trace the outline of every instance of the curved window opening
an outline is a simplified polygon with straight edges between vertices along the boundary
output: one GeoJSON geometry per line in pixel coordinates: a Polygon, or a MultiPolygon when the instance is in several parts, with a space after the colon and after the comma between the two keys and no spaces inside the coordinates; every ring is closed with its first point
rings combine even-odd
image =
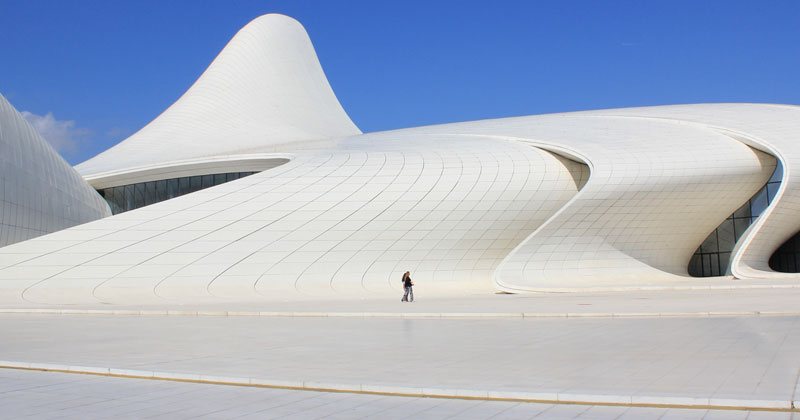
{"type": "MultiPolygon", "coordinates": [[[[782,165],[778,162],[775,170],[765,186],[756,193],[751,199],[732,214],[716,229],[705,240],[691,258],[688,268],[689,274],[694,277],[701,277],[724,276],[729,270],[730,258],[735,245],[744,233],[773,200],[780,186],[783,174],[782,165]]],[[[772,258],[769,265],[772,266],[772,258]]]]}
{"type": "Polygon", "coordinates": [[[788,273],[796,273],[800,272],[800,232],[798,232],[777,249],[769,259],[769,266],[773,271],[788,273]]]}
{"type": "Polygon", "coordinates": [[[114,215],[187,194],[254,174],[259,172],[252,171],[248,172],[236,172],[191,176],[151,181],[117,186],[96,190],[105,199],[114,215]]]}

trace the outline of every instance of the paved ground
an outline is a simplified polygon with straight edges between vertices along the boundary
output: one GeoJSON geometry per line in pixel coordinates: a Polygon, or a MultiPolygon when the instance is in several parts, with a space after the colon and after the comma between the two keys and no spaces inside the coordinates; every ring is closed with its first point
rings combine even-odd
{"type": "Polygon", "coordinates": [[[127,369],[140,376],[179,376],[229,382],[424,395],[469,395],[484,398],[476,401],[272,389],[0,369],[0,418],[30,416],[42,418],[103,418],[126,412],[132,418],[186,415],[231,418],[241,415],[323,418],[537,418],[739,418],[800,419],[800,413],[731,410],[679,409],[674,405],[766,407],[800,405],[800,304],[800,288],[760,288],[748,290],[646,290],[608,293],[464,296],[459,298],[428,298],[418,292],[418,302],[408,305],[387,297],[347,301],[223,302],[125,307],[108,305],[0,307],[0,363],[54,364],[89,369],[127,369]],[[497,396],[523,399],[648,404],[650,408],[488,401],[497,396]],[[63,315],[3,312],[3,308],[29,311],[100,309],[108,313],[63,315]],[[172,311],[177,315],[110,315],[117,310],[172,311]],[[248,316],[224,316],[231,310],[253,312],[248,316]],[[670,404],[672,408],[652,407],[656,404],[670,404]],[[214,316],[189,316],[195,312],[214,316]]]}
{"type": "Polygon", "coordinates": [[[85,309],[104,310],[241,311],[341,313],[380,313],[384,314],[421,313],[485,313],[518,315],[523,314],[651,314],[707,314],[711,312],[724,312],[741,314],[759,312],[766,313],[775,312],[800,314],[800,288],[766,288],[723,290],[645,290],[626,292],[584,293],[568,293],[469,295],[447,298],[426,296],[424,287],[416,287],[417,301],[412,304],[402,304],[399,296],[382,296],[355,300],[341,299],[294,299],[290,301],[270,300],[251,302],[217,300],[183,302],[179,304],[166,300],[162,303],[136,306],[110,305],[57,305],[25,304],[0,302],[0,309],[14,309],[81,310],[85,309]]]}
{"type": "Polygon", "coordinates": [[[103,419],[107,418],[130,419],[310,419],[472,419],[515,420],[520,419],[671,420],[713,419],[750,420],[794,420],[800,418],[797,413],[666,408],[655,408],[570,405],[384,396],[243,387],[83,375],[75,374],[0,369],[0,419],[103,419]]]}
{"type": "Polygon", "coordinates": [[[5,360],[244,378],[257,378],[284,383],[318,383],[332,388],[357,389],[366,385],[408,390],[443,395],[465,391],[537,392],[541,400],[588,400],[605,396],[611,401],[649,398],[649,402],[705,404],[712,398],[719,405],[760,406],[761,401],[781,403],[784,408],[794,400],[800,362],[800,316],[740,317],[481,319],[421,319],[117,316],[95,315],[31,315],[7,314],[0,316],[0,359],[5,360]]]}

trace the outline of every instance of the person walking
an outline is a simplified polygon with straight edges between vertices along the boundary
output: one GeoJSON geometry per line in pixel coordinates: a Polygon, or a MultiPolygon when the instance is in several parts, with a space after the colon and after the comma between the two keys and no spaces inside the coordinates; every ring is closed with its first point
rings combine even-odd
{"type": "Polygon", "coordinates": [[[411,279],[410,272],[408,271],[403,274],[402,280],[404,289],[404,294],[400,302],[413,302],[414,298],[412,286],[415,285],[411,279]]]}

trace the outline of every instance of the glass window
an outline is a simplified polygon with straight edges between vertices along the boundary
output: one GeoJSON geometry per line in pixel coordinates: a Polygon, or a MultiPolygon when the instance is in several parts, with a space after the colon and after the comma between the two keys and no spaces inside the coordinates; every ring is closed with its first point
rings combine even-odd
{"type": "Polygon", "coordinates": [[[782,181],[783,171],[782,165],[779,160],[773,173],[769,180],[769,182],[778,182],[782,181]]]}
{"type": "Polygon", "coordinates": [[[689,275],[696,277],[699,277],[703,275],[702,263],[701,254],[694,254],[691,259],[689,264],[688,271],[689,275]]]}
{"type": "Polygon", "coordinates": [[[128,185],[124,186],[125,206],[123,211],[129,211],[135,208],[134,205],[134,187],[133,183],[128,185]]]}
{"type": "Polygon", "coordinates": [[[768,204],[767,199],[768,197],[767,192],[765,187],[757,193],[751,200],[751,212],[752,216],[757,216],[761,214],[768,204]]]}
{"type": "Polygon", "coordinates": [[[168,180],[167,181],[167,198],[170,199],[178,196],[179,194],[179,178],[173,178],[168,180]]]}
{"type": "Polygon", "coordinates": [[[182,195],[187,194],[191,192],[191,178],[189,177],[181,177],[183,178],[179,178],[179,195],[182,195]]]}
{"type": "Polygon", "coordinates": [[[748,201],[742,206],[734,212],[733,217],[736,218],[740,218],[745,217],[749,218],[751,216],[750,209],[750,202],[748,201]]]}
{"type": "Polygon", "coordinates": [[[156,197],[155,202],[159,202],[164,201],[168,199],[167,190],[167,180],[159,180],[154,183],[156,183],[156,197]]]}
{"type": "Polygon", "coordinates": [[[156,202],[156,192],[155,181],[145,182],[145,192],[144,199],[145,206],[150,205],[156,202]]]}
{"type": "Polygon", "coordinates": [[[769,203],[772,203],[773,200],[778,191],[779,187],[780,187],[780,183],[768,183],[766,187],[767,188],[768,198],[767,198],[769,203]]]}
{"type": "Polygon", "coordinates": [[[735,240],[739,241],[738,240],[744,233],[751,224],[751,218],[739,218],[734,220],[735,240]]]}
{"type": "Polygon", "coordinates": [[[734,232],[734,223],[732,219],[726,219],[720,226],[717,230],[718,244],[718,248],[720,252],[732,251],[735,245],[736,239],[734,232]]]}
{"type": "Polygon", "coordinates": [[[124,208],[124,186],[114,187],[114,214],[122,212],[124,208]]]}
{"type": "Polygon", "coordinates": [[[709,258],[711,265],[710,273],[711,271],[711,276],[718,276],[722,273],[720,272],[719,259],[719,255],[721,254],[711,254],[710,253],[709,258]]]}
{"type": "Polygon", "coordinates": [[[700,252],[705,253],[710,253],[719,251],[717,240],[717,232],[715,231],[709,235],[703,243],[700,248],[700,252]]]}
{"type": "Polygon", "coordinates": [[[798,252],[800,252],[800,231],[779,247],[770,258],[769,263],[770,268],[776,271],[781,272],[795,273],[799,272],[800,264],[798,260],[798,252]]]}
{"type": "Polygon", "coordinates": [[[257,172],[237,172],[231,173],[213,174],[189,177],[173,178],[148,182],[131,184],[96,190],[106,201],[114,214],[131,210],[186,194],[256,173],[257,172]]]}
{"type": "Polygon", "coordinates": [[[194,176],[192,177],[191,178],[191,192],[194,192],[199,190],[203,188],[202,184],[202,180],[201,176],[194,176]]]}
{"type": "Polygon", "coordinates": [[[719,270],[720,270],[718,275],[724,275],[728,272],[729,262],[731,254],[730,252],[723,252],[719,254],[719,270]]]}
{"type": "MultiPolygon", "coordinates": [[[[732,250],[749,227],[773,200],[777,193],[783,172],[782,167],[779,163],[767,184],[760,190],[744,205],[735,211],[733,215],[724,221],[703,243],[692,257],[689,263],[689,273],[694,276],[724,275],[727,271],[732,250]]],[[[791,270],[796,273],[795,268],[800,268],[800,265],[796,264],[798,258],[788,257],[788,248],[782,254],[779,249],[769,260],[770,267],[777,271],[791,270]]],[[[798,241],[800,244],[800,234],[798,234],[798,241]]]]}
{"type": "Polygon", "coordinates": [[[710,254],[702,254],[703,268],[703,276],[705,277],[709,277],[713,275],[711,269],[710,254]]]}
{"type": "Polygon", "coordinates": [[[134,207],[137,208],[145,206],[145,187],[144,183],[138,183],[134,185],[134,207]]]}

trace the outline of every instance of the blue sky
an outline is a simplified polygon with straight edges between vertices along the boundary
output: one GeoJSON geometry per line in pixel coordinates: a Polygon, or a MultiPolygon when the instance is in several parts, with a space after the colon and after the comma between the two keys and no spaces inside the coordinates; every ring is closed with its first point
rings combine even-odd
{"type": "Polygon", "coordinates": [[[132,134],[174,102],[197,78],[238,29],[262,13],[282,13],[298,19],[308,31],[330,83],[351,119],[365,132],[458,121],[589,109],[701,102],[763,102],[800,104],[800,1],[681,1],[442,1],[158,1],[0,1],[0,93],[45,132],[70,163],[78,164],[132,134]]]}

